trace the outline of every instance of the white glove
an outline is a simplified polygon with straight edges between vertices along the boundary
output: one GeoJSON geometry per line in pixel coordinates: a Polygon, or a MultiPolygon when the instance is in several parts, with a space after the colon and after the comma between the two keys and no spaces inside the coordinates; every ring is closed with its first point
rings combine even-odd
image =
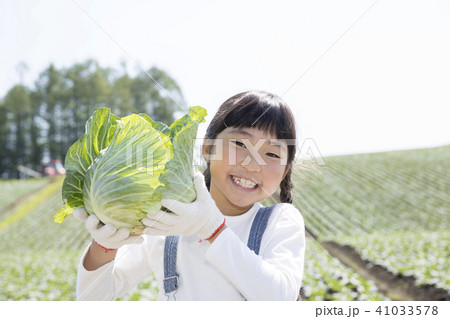
{"type": "Polygon", "coordinates": [[[172,212],[168,212],[161,210],[154,215],[148,214],[142,221],[144,225],[149,226],[144,231],[145,234],[152,235],[191,235],[195,234],[201,239],[208,239],[224,222],[225,218],[216,205],[205,185],[204,177],[201,173],[197,173],[194,177],[194,181],[197,197],[195,201],[191,203],[182,203],[176,200],[170,199],[165,199],[161,200],[161,204],[172,212]]]}
{"type": "Polygon", "coordinates": [[[143,236],[130,236],[130,231],[126,228],[122,228],[118,230],[111,224],[101,225],[99,219],[94,215],[90,215],[88,218],[88,214],[85,208],[76,208],[73,213],[74,217],[80,221],[85,222],[85,226],[93,238],[97,243],[105,248],[110,249],[117,249],[126,244],[139,244],[143,242],[143,236]]]}

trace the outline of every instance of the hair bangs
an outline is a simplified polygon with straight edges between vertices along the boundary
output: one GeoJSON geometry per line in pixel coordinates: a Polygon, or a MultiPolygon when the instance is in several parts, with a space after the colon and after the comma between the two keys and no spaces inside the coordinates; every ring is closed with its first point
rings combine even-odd
{"type": "Polygon", "coordinates": [[[296,138],[295,129],[295,124],[293,116],[289,108],[285,106],[283,101],[279,98],[271,94],[254,92],[245,95],[233,103],[232,112],[228,112],[224,118],[223,129],[227,127],[248,128],[255,128],[273,136],[279,139],[287,140],[296,138]]]}

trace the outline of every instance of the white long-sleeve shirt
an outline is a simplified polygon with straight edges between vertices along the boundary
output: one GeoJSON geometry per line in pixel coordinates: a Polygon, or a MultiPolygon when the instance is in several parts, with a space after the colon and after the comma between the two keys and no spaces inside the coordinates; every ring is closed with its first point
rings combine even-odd
{"type": "MultiPolygon", "coordinates": [[[[251,209],[242,215],[225,217],[227,227],[211,244],[207,241],[200,242],[197,236],[180,236],[178,248],[176,269],[180,276],[180,285],[175,294],[176,300],[296,300],[301,284],[303,273],[305,245],[304,223],[300,212],[291,204],[277,204],[270,218],[261,242],[260,255],[257,255],[247,247],[247,242],[254,217],[261,205],[256,202],[251,209]]],[[[93,271],[87,271],[82,264],[88,248],[87,247],[79,265],[77,281],[77,300],[113,300],[126,294],[149,276],[153,271],[159,287],[159,300],[167,300],[163,287],[164,270],[163,261],[165,236],[146,236],[143,244],[123,246],[119,249],[115,259],[93,271]]]]}

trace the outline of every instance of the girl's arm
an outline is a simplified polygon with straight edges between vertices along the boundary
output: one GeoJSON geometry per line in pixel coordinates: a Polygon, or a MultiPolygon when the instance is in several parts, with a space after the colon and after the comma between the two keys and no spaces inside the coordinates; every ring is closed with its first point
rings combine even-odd
{"type": "Polygon", "coordinates": [[[89,216],[87,212],[84,208],[77,208],[73,213],[74,217],[84,223],[86,228],[94,240],[87,248],[84,253],[78,268],[77,283],[77,300],[112,300],[124,294],[134,287],[151,269],[147,264],[150,259],[141,257],[147,255],[146,245],[142,245],[144,238],[140,236],[130,236],[130,230],[123,228],[117,230],[114,226],[109,224],[103,225],[94,214],[89,216]]]}
{"type": "Polygon", "coordinates": [[[161,256],[155,256],[156,249],[152,249],[155,244],[164,241],[157,238],[146,238],[143,244],[127,245],[123,246],[115,251],[108,251],[106,254],[104,249],[94,243],[87,247],[78,267],[77,280],[77,300],[114,300],[123,296],[153,272],[152,260],[160,260],[161,256]]]}
{"type": "Polygon", "coordinates": [[[205,255],[206,260],[212,264],[231,281],[247,300],[297,300],[303,275],[303,271],[305,244],[305,236],[303,220],[297,209],[291,205],[283,204],[276,207],[269,222],[261,243],[261,255],[257,255],[229,228],[223,230],[221,234],[217,236],[205,255]]]}
{"type": "Polygon", "coordinates": [[[103,248],[97,242],[93,241],[92,242],[85,256],[83,263],[84,268],[89,271],[95,270],[115,259],[117,253],[117,249],[112,250],[103,248]]]}

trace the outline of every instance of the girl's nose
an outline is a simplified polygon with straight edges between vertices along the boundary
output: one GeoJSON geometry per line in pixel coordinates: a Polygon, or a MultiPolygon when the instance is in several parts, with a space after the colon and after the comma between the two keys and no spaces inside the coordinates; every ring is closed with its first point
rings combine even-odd
{"type": "Polygon", "coordinates": [[[246,155],[248,156],[242,161],[240,165],[250,171],[255,172],[260,172],[262,163],[258,163],[257,159],[250,155],[246,155]]]}

